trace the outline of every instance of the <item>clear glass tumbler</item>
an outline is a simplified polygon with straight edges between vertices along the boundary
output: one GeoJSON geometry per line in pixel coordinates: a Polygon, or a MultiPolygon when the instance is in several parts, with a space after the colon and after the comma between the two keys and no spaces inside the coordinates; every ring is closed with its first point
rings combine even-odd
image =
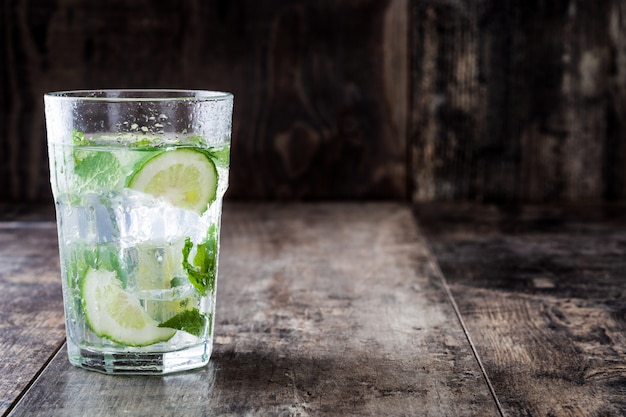
{"type": "Polygon", "coordinates": [[[208,363],[212,347],[222,199],[228,184],[233,98],[229,93],[193,90],[97,90],[48,93],[44,96],[51,180],[56,210],[69,361],[76,366],[111,374],[162,374],[200,367],[208,363]]]}

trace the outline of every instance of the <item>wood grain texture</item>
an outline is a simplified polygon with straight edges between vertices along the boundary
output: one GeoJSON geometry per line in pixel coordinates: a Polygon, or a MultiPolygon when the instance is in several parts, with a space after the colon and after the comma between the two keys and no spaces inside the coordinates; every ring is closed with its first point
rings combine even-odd
{"type": "Polygon", "coordinates": [[[626,414],[626,271],[623,264],[626,253],[626,220],[624,206],[541,206],[508,207],[430,204],[417,206],[417,216],[444,273],[480,357],[506,415],[511,416],[621,416],[626,414]]]}
{"type": "Polygon", "coordinates": [[[626,142],[625,118],[626,56],[626,4],[620,0],[596,2],[556,1],[504,1],[494,0],[464,1],[430,0],[411,3],[412,104],[409,134],[413,143],[411,153],[414,201],[453,200],[469,200],[482,202],[549,201],[623,199],[626,195],[626,173],[624,169],[626,142]]]}
{"type": "Polygon", "coordinates": [[[407,195],[406,150],[406,118],[408,114],[408,0],[292,1],[171,1],[167,2],[114,0],[104,3],[77,0],[41,1],[7,1],[1,7],[0,75],[0,202],[51,201],[44,133],[43,92],[57,90],[95,88],[189,88],[227,90],[235,94],[230,199],[336,199],[373,198],[405,199],[407,195]]]}
{"type": "Polygon", "coordinates": [[[49,90],[80,88],[199,88],[231,90],[235,95],[230,199],[410,199],[414,201],[467,200],[484,202],[602,200],[626,199],[626,52],[626,4],[621,0],[608,0],[596,3],[567,0],[550,1],[447,0],[251,1],[162,2],[117,0],[104,4],[75,0],[51,2],[18,0],[4,4],[1,10],[0,73],[0,202],[50,202],[41,94],[49,90]]]}
{"type": "Polygon", "coordinates": [[[422,237],[417,233],[410,209],[402,205],[388,204],[257,205],[233,204],[224,207],[215,347],[210,366],[197,371],[161,377],[107,376],[71,367],[61,351],[9,416],[135,415],[296,416],[495,416],[499,414],[448,299],[422,237]]]}
{"type": "Polygon", "coordinates": [[[47,222],[31,223],[8,223],[2,222],[0,228],[0,416],[4,414],[65,340],[65,334],[56,231],[54,223],[47,222]]]}

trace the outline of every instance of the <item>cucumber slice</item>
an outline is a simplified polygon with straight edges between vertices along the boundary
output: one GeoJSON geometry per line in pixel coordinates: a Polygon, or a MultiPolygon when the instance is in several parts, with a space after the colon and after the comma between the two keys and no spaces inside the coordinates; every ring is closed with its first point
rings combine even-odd
{"type": "Polygon", "coordinates": [[[169,328],[158,328],[159,323],[154,320],[144,311],[137,298],[123,290],[116,273],[102,268],[97,270],[90,268],[84,277],[81,289],[82,293],[83,306],[87,322],[92,331],[99,336],[120,344],[128,346],[145,346],[160,342],[165,342],[175,335],[176,330],[169,328]]]}
{"type": "Polygon", "coordinates": [[[213,161],[202,151],[189,148],[181,148],[170,151],[165,151],[150,159],[137,170],[130,179],[128,184],[129,188],[162,198],[177,207],[203,213],[211,202],[215,199],[217,191],[217,170],[213,161]]]}

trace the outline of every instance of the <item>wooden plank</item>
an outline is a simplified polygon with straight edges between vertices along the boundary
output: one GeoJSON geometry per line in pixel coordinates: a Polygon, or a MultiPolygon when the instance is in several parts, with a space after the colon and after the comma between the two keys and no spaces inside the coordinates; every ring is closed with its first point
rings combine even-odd
{"type": "Polygon", "coordinates": [[[626,414],[626,274],[624,260],[626,253],[626,219],[624,206],[512,207],[431,204],[417,206],[417,216],[444,273],[480,357],[506,415],[513,416],[620,416],[626,414]]]}
{"type": "Polygon", "coordinates": [[[5,3],[0,11],[1,32],[0,50],[2,97],[0,101],[0,202],[51,201],[45,143],[42,93],[53,90],[96,88],[190,88],[228,90],[235,94],[230,198],[281,199],[385,198],[406,199],[406,118],[408,114],[408,0],[293,1],[279,2],[270,0],[167,2],[155,7],[151,1],[132,2],[117,0],[105,4],[64,0],[56,1],[20,1],[5,3]]]}
{"type": "Polygon", "coordinates": [[[223,222],[215,348],[210,366],[201,370],[162,377],[108,376],[71,367],[62,351],[12,411],[11,416],[39,415],[54,416],[77,415],[103,416],[129,414],[143,416],[175,414],[181,416],[213,415],[228,416],[253,415],[274,416],[291,415],[362,416],[498,416],[498,411],[440,281],[423,239],[416,231],[410,208],[399,204],[245,205],[226,205],[223,222]]]}
{"type": "Polygon", "coordinates": [[[489,202],[583,200],[626,197],[626,172],[623,168],[626,152],[624,129],[626,74],[624,69],[626,31],[624,2],[613,0],[596,3],[561,1],[542,2],[532,1],[521,2],[496,0],[462,1],[429,0],[412,2],[411,44],[412,48],[412,103],[410,123],[413,201],[466,200],[489,202]]]}
{"type": "Polygon", "coordinates": [[[49,222],[27,223],[4,223],[0,224],[0,416],[5,413],[65,340],[65,329],[64,325],[56,230],[55,224],[49,222]]]}

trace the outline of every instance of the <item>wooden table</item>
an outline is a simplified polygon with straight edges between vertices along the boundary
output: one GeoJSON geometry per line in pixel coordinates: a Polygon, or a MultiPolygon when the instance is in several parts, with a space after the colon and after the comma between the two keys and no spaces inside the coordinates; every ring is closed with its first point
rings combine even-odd
{"type": "Polygon", "coordinates": [[[67,362],[55,224],[51,221],[9,220],[0,223],[0,414],[12,416],[202,416],[502,416],[617,416],[626,414],[626,217],[619,208],[502,208],[454,205],[423,205],[415,208],[394,203],[256,204],[229,203],[224,211],[214,354],[209,365],[203,369],[160,377],[109,376],[74,368],[67,362]]]}

